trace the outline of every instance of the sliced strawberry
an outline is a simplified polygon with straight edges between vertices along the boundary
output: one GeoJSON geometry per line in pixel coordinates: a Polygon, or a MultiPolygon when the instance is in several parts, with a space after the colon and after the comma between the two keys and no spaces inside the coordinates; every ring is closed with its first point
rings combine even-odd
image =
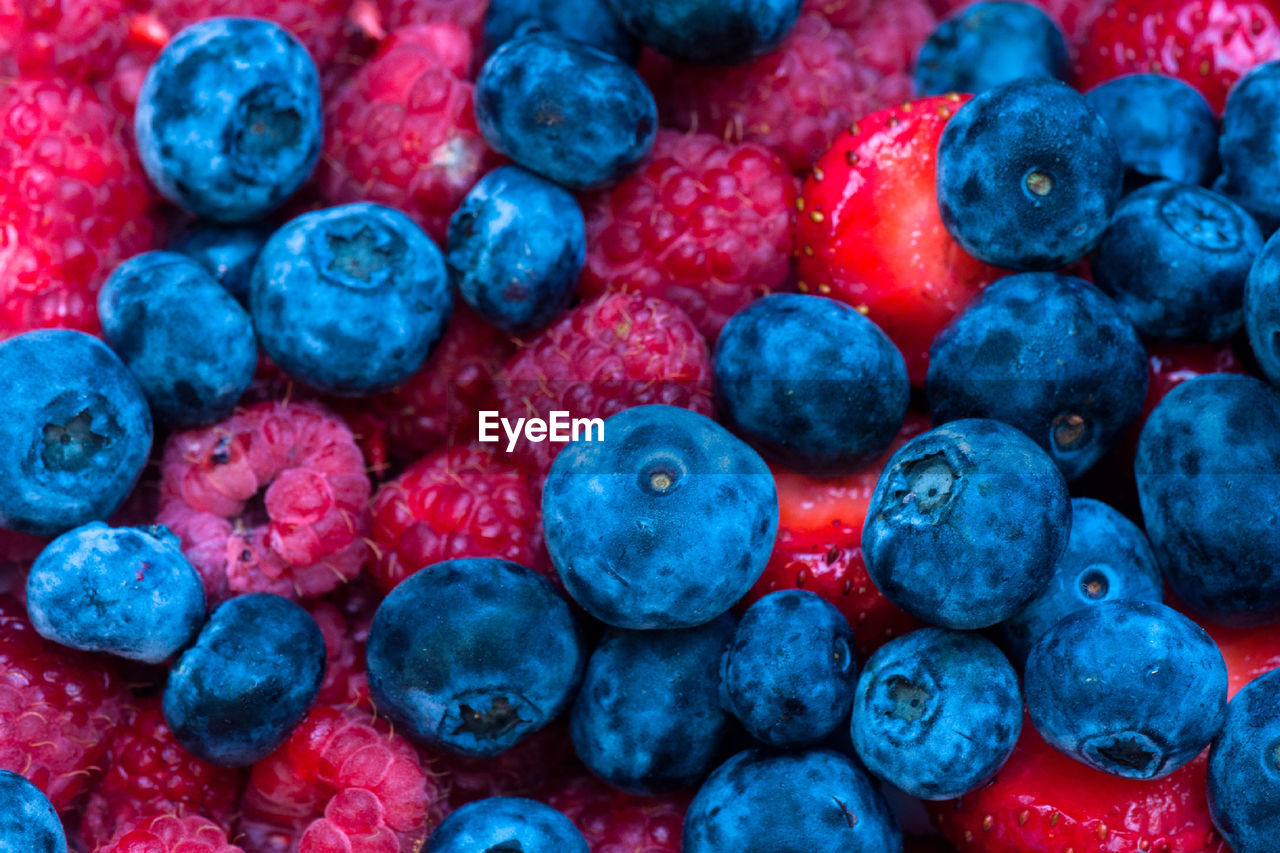
{"type": "Polygon", "coordinates": [[[838,298],[864,312],[888,334],[905,356],[912,383],[922,384],[927,370],[929,347],[935,335],[985,286],[1002,273],[968,255],[945,230],[938,211],[935,186],[936,148],[945,123],[969,97],[954,94],[920,99],[866,116],[838,137],[807,179],[798,206],[796,236],[799,290],[838,298]]]}

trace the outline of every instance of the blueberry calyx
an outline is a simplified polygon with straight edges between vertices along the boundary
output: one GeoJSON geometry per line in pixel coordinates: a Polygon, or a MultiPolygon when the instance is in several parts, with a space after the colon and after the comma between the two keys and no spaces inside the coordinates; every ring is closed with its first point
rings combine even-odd
{"type": "Polygon", "coordinates": [[[446,725],[453,723],[449,730],[453,736],[464,734],[470,735],[479,741],[495,740],[503,737],[533,721],[521,717],[521,709],[530,703],[518,696],[497,695],[491,698],[483,696],[458,702],[457,711],[445,718],[446,725]]]}
{"type": "Polygon", "coordinates": [[[337,278],[346,285],[362,289],[376,286],[386,277],[382,274],[395,264],[400,253],[387,232],[376,233],[370,225],[364,224],[351,236],[330,232],[325,234],[325,244],[331,259],[324,267],[327,272],[335,273],[337,278]]]}
{"type": "Polygon", "coordinates": [[[961,478],[945,452],[935,452],[905,463],[901,470],[902,482],[897,491],[898,504],[902,506],[913,505],[919,514],[935,516],[935,522],[957,491],[956,486],[961,478]]]}
{"type": "Polygon", "coordinates": [[[1082,743],[1082,752],[1098,769],[1111,773],[1120,773],[1128,778],[1148,779],[1155,778],[1164,762],[1165,750],[1149,734],[1139,731],[1126,731],[1113,734],[1095,735],[1082,743]]]}
{"type": "Polygon", "coordinates": [[[44,425],[42,458],[46,468],[55,471],[76,471],[82,468],[109,442],[109,438],[92,430],[92,413],[86,407],[63,423],[50,422],[44,425]]]}
{"type": "Polygon", "coordinates": [[[1054,179],[1049,173],[1038,168],[1033,168],[1025,175],[1024,184],[1026,191],[1034,198],[1042,198],[1047,196],[1054,190],[1054,179]]]}
{"type": "Polygon", "coordinates": [[[1083,449],[1092,439],[1093,430],[1090,421],[1084,416],[1075,412],[1064,412],[1056,415],[1051,423],[1051,441],[1055,449],[1061,452],[1069,452],[1083,449]]]}

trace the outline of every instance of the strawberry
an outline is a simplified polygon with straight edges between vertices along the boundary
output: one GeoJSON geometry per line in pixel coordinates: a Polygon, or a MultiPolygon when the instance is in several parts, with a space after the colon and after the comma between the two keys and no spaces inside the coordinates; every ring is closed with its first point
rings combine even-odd
{"type": "Polygon", "coordinates": [[[927,371],[929,347],[935,335],[984,287],[1001,273],[969,256],[947,232],[938,213],[935,188],[936,148],[945,124],[968,97],[954,94],[916,100],[866,116],[836,138],[806,181],[799,201],[796,232],[799,290],[833,297],[853,305],[876,322],[903,352],[913,384],[922,384],[927,371]]]}

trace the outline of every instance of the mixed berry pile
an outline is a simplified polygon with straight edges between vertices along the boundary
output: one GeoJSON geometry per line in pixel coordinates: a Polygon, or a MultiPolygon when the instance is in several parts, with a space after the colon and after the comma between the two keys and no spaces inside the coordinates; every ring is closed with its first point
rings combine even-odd
{"type": "Polygon", "coordinates": [[[1280,235],[1280,3],[1270,0],[19,0],[0,7],[0,852],[23,853],[1272,853],[1280,850],[1280,235]]]}

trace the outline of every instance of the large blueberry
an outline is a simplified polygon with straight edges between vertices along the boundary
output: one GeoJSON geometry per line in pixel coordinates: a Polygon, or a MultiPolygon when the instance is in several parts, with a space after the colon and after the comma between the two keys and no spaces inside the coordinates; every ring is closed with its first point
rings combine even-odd
{"type": "Polygon", "coordinates": [[[60,536],[44,548],[32,567],[26,585],[29,616],[39,634],[69,647],[101,652],[158,664],[187,645],[203,624],[207,610],[201,577],[182,554],[177,537],[163,526],[111,528],[101,522],[92,522],[60,536]]]}
{"type": "Polygon", "coordinates": [[[1265,245],[1255,262],[1246,281],[1244,304],[1245,324],[1251,347],[1261,369],[1274,385],[1280,388],[1280,238],[1273,236],[1265,245]]]}
{"type": "Polygon", "coordinates": [[[1021,731],[1023,708],[1017,673],[1001,651],[981,635],[927,627],[889,641],[871,656],[858,680],[850,725],[855,749],[869,771],[912,796],[933,800],[955,798],[977,787],[994,775],[1011,753],[1021,731]]]}
{"type": "Polygon", "coordinates": [[[1100,243],[1091,267],[1098,286],[1112,296],[1121,311],[1144,336],[1157,340],[1187,342],[1213,342],[1225,340],[1240,329],[1246,277],[1264,242],[1261,232],[1249,213],[1227,198],[1197,186],[1161,181],[1130,194],[1117,207],[1112,222],[1100,243]]]}
{"type": "Polygon", "coordinates": [[[893,455],[882,472],[869,505],[861,541],[868,572],[877,587],[895,604],[927,622],[954,629],[973,629],[991,626],[1021,611],[1048,584],[1055,563],[1066,546],[1070,525],[1070,505],[1065,479],[1048,455],[1017,429],[995,420],[968,419],[952,422],[915,437],[893,455]]]}
{"type": "Polygon", "coordinates": [[[1022,662],[1034,643],[1059,620],[1072,612],[1110,600],[1137,599],[1160,602],[1163,596],[1162,578],[1151,547],[1141,529],[1111,506],[1089,498],[1074,498],[1071,502],[1071,527],[1067,547],[1055,567],[1049,584],[1024,610],[1000,625],[1000,632],[1006,648],[1015,660],[1022,662]]]}
{"type": "Polygon", "coordinates": [[[627,409],[603,421],[603,439],[588,432],[557,455],[545,484],[542,504],[547,547],[567,591],[593,616],[612,625],[635,629],[668,629],[700,625],[725,612],[750,589],[767,564],[778,523],[777,492],[771,472],[756,452],[709,418],[678,407],[654,405],[627,409]]]}
{"type": "Polygon", "coordinates": [[[940,23],[920,48],[915,65],[914,78],[917,94],[924,95],[964,92],[978,94],[998,85],[1024,77],[1040,77],[1067,80],[1072,71],[1065,37],[1056,23],[1038,7],[1016,0],[988,0],[967,7],[940,23]]]}
{"type": "Polygon", "coordinates": [[[134,128],[142,163],[150,179],[167,198],[197,215],[224,222],[243,222],[258,219],[284,202],[309,176],[320,154],[322,129],[320,82],[316,67],[303,45],[285,29],[264,19],[223,17],[207,19],[184,29],[168,43],[147,74],[139,96],[134,128]]]}
{"type": "Polygon", "coordinates": [[[449,223],[447,262],[462,298],[492,325],[514,334],[525,334],[547,326],[567,308],[575,292],[586,253],[585,220],[575,197],[560,186],[515,166],[503,166],[484,177],[473,187],[449,223]]]}
{"type": "Polygon", "coordinates": [[[228,766],[247,766],[261,759],[278,747],[306,715],[322,684],[326,660],[324,638],[314,619],[298,604],[275,594],[254,593],[235,597],[219,606],[201,631],[194,646],[183,653],[170,673],[163,697],[163,715],[178,741],[192,754],[211,763],[228,766]]]}
{"type": "Polygon", "coordinates": [[[362,395],[394,387],[419,368],[442,334],[453,305],[448,273],[440,250],[405,213],[373,203],[355,203],[302,214],[274,233],[257,260],[252,278],[250,304],[253,321],[263,349],[288,374],[314,387],[338,395],[362,395]]]}
{"type": "Polygon", "coordinates": [[[820,596],[803,590],[783,590],[761,598],[746,610],[723,657],[722,687],[725,704],[755,738],[772,746],[787,747],[815,743],[833,732],[848,719],[857,672],[852,629],[844,615],[820,596]]]}
{"type": "Polygon", "coordinates": [[[1146,420],[1138,445],[1135,466],[1138,491],[1146,530],[1164,575],[1177,595],[1197,613],[1216,622],[1245,626],[1280,620],[1280,534],[1280,438],[1280,392],[1252,377],[1221,374],[1197,377],[1169,391],[1146,420]]]}
{"type": "Polygon", "coordinates": [[[99,292],[98,305],[105,338],[140,383],[157,421],[177,428],[211,424],[228,416],[252,381],[258,358],[258,347],[251,319],[242,306],[197,263],[187,256],[170,252],[147,252],[127,260],[114,271],[99,292]]]}
{"type": "Polygon", "coordinates": [[[1222,726],[1227,703],[1227,670],[1220,651],[1205,631],[1180,613],[1159,603],[1132,599],[1109,601],[1074,612],[1056,623],[1032,648],[1025,668],[1025,689],[1029,712],[1037,730],[1053,747],[1083,763],[1113,775],[1137,779],[1159,779],[1187,763],[1208,745],[1222,726]]]}
{"type": "Polygon", "coordinates": [[[721,657],[734,631],[734,617],[725,614],[700,627],[669,631],[609,630],[591,656],[571,716],[571,735],[577,754],[590,770],[619,789],[640,794],[655,794],[678,790],[696,783],[712,769],[731,719],[719,704],[718,675],[721,657]]]}
{"type": "Polygon", "coordinates": [[[547,29],[611,54],[628,63],[634,62],[639,54],[639,43],[622,25],[609,7],[607,0],[491,0],[484,18],[484,44],[487,52],[491,53],[511,38],[538,29],[547,29]]]}
{"type": "Polygon", "coordinates": [[[192,258],[208,271],[210,275],[242,304],[248,303],[252,271],[257,258],[274,229],[265,223],[228,224],[201,221],[181,231],[169,244],[168,249],[192,258]]]}
{"type": "Polygon", "coordinates": [[[1210,751],[1207,777],[1208,801],[1214,823],[1235,853],[1273,853],[1280,848],[1280,802],[1275,794],[1280,780],[1280,670],[1273,670],[1250,682],[1235,694],[1228,706],[1223,727],[1210,751]]]}
{"type": "Polygon", "coordinates": [[[867,775],[852,760],[836,752],[819,750],[779,753],[766,750],[746,750],[729,759],[708,778],[687,810],[683,831],[683,853],[871,853],[902,853],[902,837],[893,815],[867,775]]]}
{"type": "Polygon", "coordinates": [[[850,473],[884,452],[896,434],[905,416],[910,390],[903,356],[880,328],[852,307],[825,297],[796,294],[777,294],[756,300],[729,320],[716,342],[714,365],[717,404],[724,422],[770,458],[796,470],[821,477],[850,473]]]}
{"type": "Polygon", "coordinates": [[[1051,273],[1029,273],[1002,278],[986,290],[932,343],[926,388],[935,424],[966,417],[994,418],[1019,428],[1051,456],[1069,480],[1091,468],[1141,414],[1148,378],[1146,352],[1136,332],[1111,299],[1082,279],[1051,273]]]}
{"type": "Polygon", "coordinates": [[[13,772],[0,769],[0,850],[16,853],[67,853],[67,844],[64,830],[58,815],[51,803],[41,791],[23,777],[13,772]]]}
{"type": "Polygon", "coordinates": [[[560,812],[540,802],[516,797],[493,797],[466,804],[451,814],[432,832],[424,853],[589,853],[587,842],[571,821],[560,812]]]}
{"type": "Polygon", "coordinates": [[[0,527],[49,537],[94,520],[105,519],[115,511],[132,490],[147,461],[153,437],[152,419],[144,394],[127,368],[104,343],[84,333],[61,330],[41,330],[26,333],[0,343],[0,384],[5,390],[0,407],[0,527]]]}
{"type": "Polygon", "coordinates": [[[1268,235],[1280,225],[1280,173],[1272,167],[1280,158],[1280,61],[1269,61],[1255,66],[1237,81],[1231,89],[1226,102],[1218,145],[1222,174],[1214,185],[1215,189],[1231,197],[1252,214],[1268,235]]]}
{"type": "Polygon", "coordinates": [[[802,6],[802,0],[607,0],[626,27],[648,46],[668,56],[690,62],[720,65],[744,63],[777,47],[794,27],[802,6]]]}
{"type": "Polygon", "coordinates": [[[476,558],[441,562],[418,571],[394,589],[379,606],[370,629],[366,653],[370,691],[380,710],[417,743],[466,755],[483,756],[498,754],[551,721],[569,702],[581,676],[586,655],[569,605],[547,581],[525,567],[504,560],[476,558]]]}
{"type": "Polygon", "coordinates": [[[539,31],[510,40],[489,57],[477,79],[474,108],[481,132],[492,147],[512,158],[519,165],[572,189],[579,190],[606,185],[629,173],[651,150],[657,130],[657,108],[652,94],[633,68],[610,54],[551,32],[539,31]]]}
{"type": "Polygon", "coordinates": [[[1121,195],[1124,169],[1115,141],[1103,120],[1077,93],[1058,80],[1023,78],[991,88],[962,106],[942,131],[937,158],[937,196],[944,226],[971,255],[996,266],[1018,270],[1045,270],[1063,266],[1090,251],[1101,237],[1121,195]]]}
{"type": "Polygon", "coordinates": [[[1157,178],[1191,184],[1203,184],[1217,171],[1218,122],[1206,100],[1197,90],[1182,80],[1159,73],[1125,75],[1105,82],[1085,94],[1086,101],[1102,116],[1116,141],[1126,172],[1126,184],[1132,188],[1157,178]]]}

